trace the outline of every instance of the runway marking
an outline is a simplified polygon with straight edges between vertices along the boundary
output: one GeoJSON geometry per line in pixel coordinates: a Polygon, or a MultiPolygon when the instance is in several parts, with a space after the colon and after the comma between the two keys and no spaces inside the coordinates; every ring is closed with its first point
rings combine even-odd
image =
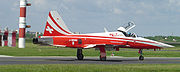
{"type": "Polygon", "coordinates": [[[1,55],[0,56],[1,57],[13,57],[13,56],[1,55]]]}

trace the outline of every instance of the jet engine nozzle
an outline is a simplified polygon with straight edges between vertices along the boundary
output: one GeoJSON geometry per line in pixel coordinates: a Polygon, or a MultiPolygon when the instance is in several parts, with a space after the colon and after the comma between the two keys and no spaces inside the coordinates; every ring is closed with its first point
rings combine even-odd
{"type": "Polygon", "coordinates": [[[53,44],[53,39],[51,38],[33,38],[33,44],[40,44],[45,45],[49,45],[53,44]]]}

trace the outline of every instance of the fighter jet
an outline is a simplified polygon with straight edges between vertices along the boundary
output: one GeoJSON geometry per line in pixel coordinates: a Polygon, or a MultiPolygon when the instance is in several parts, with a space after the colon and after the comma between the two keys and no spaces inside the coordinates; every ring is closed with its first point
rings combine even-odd
{"type": "Polygon", "coordinates": [[[84,56],[82,50],[83,49],[85,49],[96,48],[100,50],[100,59],[101,61],[105,61],[106,59],[106,50],[109,48],[119,51],[119,48],[128,48],[139,49],[139,55],[140,53],[139,60],[144,60],[143,53],[143,49],[160,49],[165,48],[174,47],[174,46],[166,44],[148,39],[141,37],[139,37],[134,33],[127,32],[136,26],[134,22],[129,22],[127,26],[123,26],[118,28],[117,31],[113,32],[109,32],[106,28],[105,31],[106,32],[98,33],[79,34],[76,34],[70,31],[65,24],[63,20],[57,11],[50,11],[49,14],[46,25],[45,27],[43,36],[39,36],[39,38],[34,38],[33,41],[34,44],[50,45],[53,46],[64,47],[77,48],[77,59],[79,60],[83,60],[84,56]]]}

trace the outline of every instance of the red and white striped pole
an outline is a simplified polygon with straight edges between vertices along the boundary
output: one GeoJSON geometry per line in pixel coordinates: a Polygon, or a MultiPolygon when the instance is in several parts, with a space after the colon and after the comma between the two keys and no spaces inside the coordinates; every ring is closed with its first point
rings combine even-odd
{"type": "Polygon", "coordinates": [[[26,8],[27,6],[31,6],[31,4],[26,2],[28,1],[26,0],[20,0],[20,11],[19,24],[19,48],[25,48],[25,34],[27,25],[26,24],[26,8]]]}

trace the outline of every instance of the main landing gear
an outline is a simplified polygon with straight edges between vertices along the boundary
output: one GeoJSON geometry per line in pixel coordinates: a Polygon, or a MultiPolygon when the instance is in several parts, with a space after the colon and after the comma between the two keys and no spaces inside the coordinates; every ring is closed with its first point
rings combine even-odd
{"type": "Polygon", "coordinates": [[[100,47],[100,60],[102,61],[106,61],[106,51],[104,47],[100,47]]]}
{"type": "MultiPolygon", "coordinates": [[[[104,47],[99,47],[100,51],[100,60],[102,61],[106,61],[106,51],[104,47]]],[[[82,49],[80,48],[78,49],[77,50],[77,59],[79,60],[83,60],[84,56],[82,52],[82,49]]]]}
{"type": "Polygon", "coordinates": [[[77,59],[79,60],[83,60],[84,56],[82,53],[82,49],[77,49],[77,59]]]}
{"type": "Polygon", "coordinates": [[[142,49],[139,49],[139,55],[140,53],[139,60],[143,61],[141,60],[144,60],[144,55],[143,57],[142,49]]]}

